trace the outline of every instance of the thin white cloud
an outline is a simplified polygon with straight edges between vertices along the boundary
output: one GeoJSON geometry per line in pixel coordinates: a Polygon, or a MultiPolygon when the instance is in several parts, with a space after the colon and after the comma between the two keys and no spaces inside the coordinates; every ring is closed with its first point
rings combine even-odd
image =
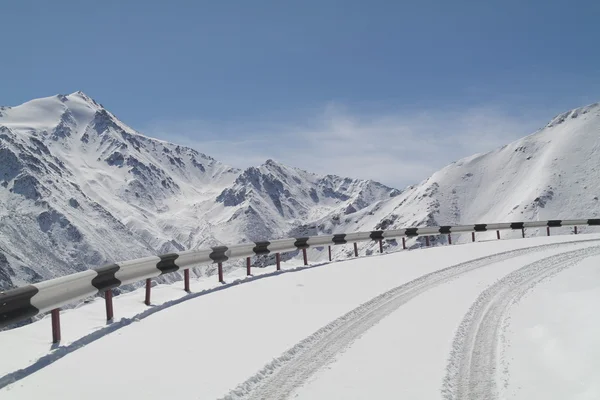
{"type": "Polygon", "coordinates": [[[319,114],[303,121],[242,124],[208,124],[202,121],[163,121],[151,123],[143,132],[156,137],[192,147],[225,163],[242,168],[260,164],[270,158],[320,174],[333,174],[375,180],[400,188],[419,182],[449,163],[476,153],[486,152],[533,132],[543,121],[539,115],[514,115],[495,107],[481,107],[458,111],[430,111],[415,113],[399,113],[383,115],[369,115],[353,113],[338,105],[330,104],[319,114]]]}

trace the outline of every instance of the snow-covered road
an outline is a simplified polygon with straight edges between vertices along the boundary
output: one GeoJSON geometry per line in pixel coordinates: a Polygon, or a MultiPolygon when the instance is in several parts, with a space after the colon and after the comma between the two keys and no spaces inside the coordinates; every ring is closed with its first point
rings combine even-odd
{"type": "MultiPolygon", "coordinates": [[[[600,317],[594,317],[592,298],[600,298],[600,273],[592,267],[600,262],[600,234],[497,241],[435,248],[355,259],[252,281],[189,299],[177,305],[148,315],[138,313],[138,320],[104,335],[99,323],[69,328],[69,324],[103,318],[96,303],[66,312],[62,330],[75,329],[81,337],[95,330],[97,337],[78,347],[63,342],[64,356],[51,358],[46,347],[40,342],[42,329],[47,334],[47,320],[16,330],[0,333],[0,353],[9,355],[11,368],[0,367],[0,396],[4,399],[26,399],[41,396],[68,399],[102,399],[110,389],[111,398],[178,399],[392,398],[398,397],[415,399],[530,398],[542,381],[545,398],[599,398],[600,390],[594,378],[600,375],[600,364],[592,356],[600,351],[593,334],[600,328],[600,317]],[[547,297],[553,281],[581,266],[587,283],[585,294],[574,298],[561,315],[586,315],[586,320],[569,317],[569,327],[549,325],[543,303],[532,301],[538,292],[547,297]],[[531,351],[530,323],[561,342],[561,354],[584,365],[577,376],[560,380],[560,365],[553,363],[551,372],[545,364],[547,359],[531,351]],[[518,365],[521,353],[514,350],[528,347],[527,368],[518,365]],[[531,302],[526,311],[520,310],[520,301],[531,302]]],[[[133,302],[136,293],[116,298],[115,309],[130,317],[138,311],[143,296],[133,302]]]]}

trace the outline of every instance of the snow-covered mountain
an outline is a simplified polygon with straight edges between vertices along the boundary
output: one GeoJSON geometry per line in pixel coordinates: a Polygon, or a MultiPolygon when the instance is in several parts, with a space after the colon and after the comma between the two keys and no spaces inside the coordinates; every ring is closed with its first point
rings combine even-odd
{"type": "MultiPolygon", "coordinates": [[[[340,218],[322,220],[319,225],[323,231],[344,230],[390,229],[421,225],[446,225],[539,220],[570,218],[592,218],[600,216],[600,103],[568,111],[555,117],[543,128],[528,136],[488,153],[474,155],[448,165],[418,185],[408,187],[398,196],[385,202],[376,203],[360,212],[352,219],[346,219],[340,224],[340,218]]],[[[481,238],[492,237],[492,234],[480,234],[481,238]]],[[[442,236],[437,240],[446,241],[442,236]]]]}
{"type": "Polygon", "coordinates": [[[283,237],[292,233],[297,235],[316,234],[316,230],[310,231],[310,222],[342,213],[350,214],[363,209],[374,203],[392,198],[401,192],[373,181],[356,180],[330,175],[324,177],[298,169],[288,167],[269,159],[266,163],[257,168],[251,167],[241,173],[232,185],[226,189],[216,198],[217,202],[235,210],[226,222],[232,226],[244,227],[243,236],[251,240],[257,240],[272,237],[283,237]],[[235,220],[241,222],[232,224],[235,220]]]}
{"type": "MultiPolygon", "coordinates": [[[[83,93],[77,92],[30,101],[18,107],[0,107],[0,289],[58,276],[115,261],[218,244],[283,237],[315,229],[313,222],[340,214],[351,214],[398,195],[399,191],[372,181],[356,180],[334,176],[319,176],[269,160],[265,164],[242,171],[225,165],[192,149],[143,136],[123,123],[101,105],[83,93]]],[[[197,269],[196,274],[204,274],[214,267],[197,269]]],[[[178,279],[174,273],[161,279],[178,279]]]]}
{"type": "MultiPolygon", "coordinates": [[[[81,92],[30,101],[20,106],[0,108],[0,289],[49,278],[115,261],[219,244],[317,234],[428,225],[444,225],[599,216],[600,178],[600,104],[575,109],[557,116],[546,126],[533,134],[489,153],[475,155],[448,165],[423,182],[400,191],[372,181],[357,180],[330,175],[320,176],[270,160],[259,166],[241,170],[230,167],[192,149],[143,136],[123,123],[101,105],[81,92]]],[[[326,259],[326,251],[311,249],[310,259],[326,259]]],[[[353,251],[347,246],[336,246],[334,257],[353,251]]],[[[213,265],[195,269],[197,275],[214,272],[213,265]]],[[[374,243],[360,244],[360,252],[373,252],[374,243]]],[[[178,279],[177,273],[160,278],[165,281],[178,279]]],[[[411,239],[410,245],[421,239],[411,239]]]]}

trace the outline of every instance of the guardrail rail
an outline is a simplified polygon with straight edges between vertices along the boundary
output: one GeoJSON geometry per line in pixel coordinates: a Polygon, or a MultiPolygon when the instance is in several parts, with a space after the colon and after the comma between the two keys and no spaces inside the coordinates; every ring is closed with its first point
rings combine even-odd
{"type": "Polygon", "coordinates": [[[448,235],[448,243],[452,244],[452,233],[471,233],[472,241],[476,241],[476,232],[496,231],[499,240],[501,230],[521,230],[523,238],[527,228],[546,228],[549,237],[551,228],[575,226],[573,233],[577,234],[577,226],[600,226],[600,219],[576,219],[522,222],[426,227],[415,227],[391,230],[383,230],[292,238],[213,247],[208,249],[192,250],[119,262],[2,292],[0,292],[0,328],[4,327],[46,312],[51,312],[52,320],[53,343],[60,343],[60,307],[103,292],[106,304],[106,317],[108,321],[113,319],[112,289],[128,284],[146,280],[145,303],[150,306],[151,286],[152,278],[177,271],[184,270],[184,290],[189,291],[189,269],[196,266],[217,263],[219,282],[224,282],[222,265],[224,261],[246,258],[247,274],[251,274],[251,256],[275,253],[277,270],[281,269],[280,253],[302,250],[304,264],[308,265],[306,248],[328,246],[330,262],[332,245],[354,244],[354,255],[358,256],[357,242],[374,241],[379,242],[379,250],[383,254],[383,240],[402,238],[402,245],[406,250],[406,239],[425,235],[426,247],[430,245],[430,236],[448,235]]]}

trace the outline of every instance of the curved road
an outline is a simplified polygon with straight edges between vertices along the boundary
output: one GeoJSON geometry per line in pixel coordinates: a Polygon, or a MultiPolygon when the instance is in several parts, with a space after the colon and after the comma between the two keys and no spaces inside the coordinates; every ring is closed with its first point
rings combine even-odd
{"type": "Polygon", "coordinates": [[[525,266],[511,273],[490,287],[481,294],[463,319],[456,335],[442,391],[444,398],[449,400],[462,399],[499,399],[499,394],[496,385],[499,367],[498,346],[504,326],[504,322],[509,313],[510,307],[536,285],[565,269],[574,266],[586,258],[600,254],[600,247],[593,247],[570,251],[554,256],[548,257],[525,266]]]}
{"type": "MultiPolygon", "coordinates": [[[[568,249],[583,243],[551,244],[504,252],[462,263],[425,275],[376,297],[334,321],[300,342],[238,386],[222,399],[230,400],[287,399],[310,378],[334,360],[336,356],[383,319],[411,300],[440,285],[445,284],[470,272],[531,253],[541,253],[559,248],[568,249]]],[[[514,271],[482,293],[461,324],[454,342],[448,373],[441,391],[445,399],[495,399],[496,348],[501,328],[502,318],[508,307],[534,285],[587,257],[600,254],[600,245],[570,251],[544,258],[514,271]]]]}
{"type": "MultiPolygon", "coordinates": [[[[33,398],[104,399],[108,389],[119,398],[160,399],[164,398],[193,399],[379,398],[384,397],[465,399],[498,397],[497,379],[500,354],[497,350],[510,309],[525,293],[537,284],[588,257],[600,254],[600,239],[595,235],[591,239],[558,237],[478,243],[473,245],[449,246],[356,259],[246,283],[192,299],[139,320],[75,349],[50,363],[53,351],[38,360],[26,359],[35,369],[26,375],[15,371],[5,376],[6,386],[0,389],[0,399],[15,400],[33,398]]],[[[69,330],[78,318],[93,318],[103,325],[102,314],[86,313],[86,306],[64,314],[64,329],[69,330]]],[[[47,336],[47,321],[40,321],[43,337],[47,336]]],[[[3,331],[0,340],[10,337],[3,331]]],[[[120,310],[118,296],[114,306],[120,310]]]]}

